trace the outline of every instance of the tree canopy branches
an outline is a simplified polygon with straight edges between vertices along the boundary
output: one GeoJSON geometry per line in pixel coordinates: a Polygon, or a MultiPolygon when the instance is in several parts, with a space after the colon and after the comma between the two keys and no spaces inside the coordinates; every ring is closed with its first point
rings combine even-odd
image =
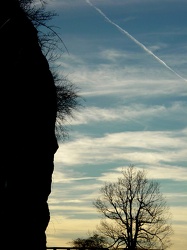
{"type": "Polygon", "coordinates": [[[52,72],[56,87],[57,97],[57,109],[56,130],[56,134],[58,139],[64,139],[68,136],[68,131],[64,123],[65,123],[66,117],[72,117],[74,111],[78,109],[82,106],[80,102],[81,99],[78,92],[78,88],[69,80],[65,76],[61,77],[58,70],[56,70],[55,66],[55,62],[60,58],[62,54],[62,50],[60,44],[64,46],[67,52],[69,51],[61,38],[56,31],[54,26],[50,23],[53,18],[57,15],[55,11],[47,11],[46,6],[47,2],[44,0],[14,0],[19,2],[20,6],[32,22],[38,32],[38,41],[41,47],[43,53],[47,59],[52,72]],[[60,49],[60,54],[56,51],[60,49]]]}
{"type": "Polygon", "coordinates": [[[101,196],[93,202],[98,211],[102,214],[103,218],[99,227],[98,226],[99,231],[112,240],[114,246],[118,246],[123,245],[129,249],[134,250],[138,247],[142,249],[152,249],[150,248],[166,249],[170,244],[170,237],[172,233],[172,228],[169,222],[170,215],[166,201],[160,191],[158,182],[153,181],[149,181],[144,170],[135,170],[134,166],[129,166],[128,168],[122,171],[122,177],[118,178],[117,182],[108,182],[101,189],[101,196]]]}

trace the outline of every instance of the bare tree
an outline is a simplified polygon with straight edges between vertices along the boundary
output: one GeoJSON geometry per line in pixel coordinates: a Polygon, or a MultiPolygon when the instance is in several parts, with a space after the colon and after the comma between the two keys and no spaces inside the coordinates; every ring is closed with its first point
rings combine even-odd
{"type": "Polygon", "coordinates": [[[93,202],[95,206],[104,218],[103,219],[98,227],[99,231],[104,235],[110,238],[113,247],[123,246],[130,250],[141,249],[165,249],[170,246],[170,237],[172,233],[172,228],[170,222],[170,216],[169,209],[163,196],[160,191],[158,182],[154,181],[149,181],[144,170],[135,170],[134,166],[129,166],[128,168],[122,171],[122,177],[118,178],[117,182],[108,182],[101,189],[101,196],[93,202]]]}
{"type": "Polygon", "coordinates": [[[58,139],[66,139],[68,136],[68,129],[66,125],[65,124],[66,119],[69,117],[73,117],[74,115],[74,111],[79,110],[79,108],[83,106],[82,105],[80,101],[82,99],[79,94],[79,88],[72,83],[69,79],[64,76],[65,77],[59,77],[59,75],[55,73],[53,73],[54,78],[56,87],[57,97],[57,116],[55,129],[56,131],[56,135],[58,139]]]}
{"type": "Polygon", "coordinates": [[[69,53],[67,48],[63,40],[58,34],[56,30],[58,27],[52,25],[51,20],[55,17],[57,16],[57,12],[53,11],[46,10],[47,4],[48,3],[44,0],[18,0],[20,3],[20,5],[37,30],[38,32],[39,42],[43,52],[50,63],[50,61],[56,61],[56,53],[54,57],[54,54],[53,54],[56,49],[63,51],[62,47],[59,45],[63,45],[63,46],[68,53],[69,53]]]}

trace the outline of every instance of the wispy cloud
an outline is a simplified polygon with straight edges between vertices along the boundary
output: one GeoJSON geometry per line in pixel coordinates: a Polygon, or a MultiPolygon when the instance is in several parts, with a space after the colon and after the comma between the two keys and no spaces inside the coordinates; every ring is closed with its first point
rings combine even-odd
{"type": "MultiPolygon", "coordinates": [[[[168,179],[176,181],[186,181],[187,179],[186,174],[187,176],[187,169],[186,169],[182,167],[172,166],[161,164],[163,165],[158,165],[152,166],[151,164],[147,165],[143,165],[142,163],[141,167],[135,165],[136,169],[140,169],[141,170],[143,169],[147,171],[147,177],[150,179],[162,180],[162,179],[166,180],[168,179]]],[[[111,169],[108,171],[104,173],[99,177],[98,176],[98,181],[102,182],[104,183],[109,181],[112,182],[116,181],[120,176],[121,178],[121,171],[130,165],[124,165],[119,167],[111,169]]],[[[186,197],[186,195],[179,193],[181,194],[175,194],[179,197],[187,198],[186,197]]],[[[174,194],[170,194],[172,193],[168,194],[173,196],[171,197],[174,197],[174,194]]]]}
{"type": "MultiPolygon", "coordinates": [[[[76,84],[80,89],[80,94],[85,97],[104,95],[104,96],[111,95],[121,95],[123,98],[140,97],[146,96],[147,97],[162,95],[186,95],[187,86],[177,79],[172,79],[173,77],[170,72],[166,72],[165,70],[158,67],[152,68],[144,65],[145,61],[137,63],[137,54],[133,65],[129,65],[128,61],[134,59],[135,54],[128,52],[123,52],[116,50],[101,50],[93,59],[93,61],[100,58],[103,63],[99,63],[92,65],[87,65],[86,59],[82,57],[76,56],[67,57],[64,61],[62,59],[62,74],[68,76],[69,80],[76,84]],[[126,62],[124,61],[120,63],[120,60],[126,60],[126,62]]],[[[149,61],[146,62],[149,66],[149,61]]]]}
{"type": "Polygon", "coordinates": [[[80,93],[84,96],[94,96],[103,95],[105,96],[110,95],[123,94],[123,99],[127,98],[139,96],[139,97],[146,96],[154,96],[170,94],[175,94],[185,95],[184,88],[178,81],[170,80],[165,80],[161,77],[157,80],[153,79],[153,75],[156,75],[156,71],[149,71],[150,76],[153,72],[152,78],[146,79],[145,73],[145,69],[138,68],[132,67],[127,67],[122,71],[109,66],[106,66],[96,70],[92,69],[83,68],[78,71],[71,74],[71,78],[75,80],[73,81],[80,87],[81,91],[80,93]],[[140,74],[142,78],[138,77],[140,74]]]}
{"type": "Polygon", "coordinates": [[[156,105],[145,105],[140,103],[132,104],[128,106],[119,106],[115,108],[110,108],[88,107],[81,110],[81,112],[77,112],[74,114],[74,118],[67,119],[67,124],[76,125],[94,123],[92,122],[98,123],[111,121],[109,122],[123,122],[124,125],[129,122],[133,122],[138,123],[146,128],[147,123],[147,119],[149,120],[157,118],[162,119],[163,116],[166,119],[172,117],[173,121],[180,118],[185,119],[186,107],[185,103],[179,102],[175,102],[170,105],[172,106],[156,105]]]}
{"type": "MultiPolygon", "coordinates": [[[[62,144],[59,149],[55,158],[55,162],[59,162],[63,165],[79,166],[81,164],[102,164],[121,160],[132,163],[136,164],[157,166],[162,163],[163,164],[167,162],[167,164],[174,164],[174,162],[179,162],[186,157],[187,151],[187,142],[186,137],[187,130],[181,131],[172,132],[168,131],[153,131],[131,132],[118,133],[108,134],[103,137],[99,138],[93,138],[89,137],[81,136],[73,141],[62,144]]],[[[184,178],[184,175],[181,177],[184,178]]]]}
{"type": "Polygon", "coordinates": [[[77,1],[71,0],[66,1],[62,0],[49,0],[47,1],[48,3],[48,7],[54,9],[58,10],[58,8],[61,8],[63,10],[68,9],[72,7],[79,7],[84,5],[83,1],[81,0],[75,0],[77,1]]]}

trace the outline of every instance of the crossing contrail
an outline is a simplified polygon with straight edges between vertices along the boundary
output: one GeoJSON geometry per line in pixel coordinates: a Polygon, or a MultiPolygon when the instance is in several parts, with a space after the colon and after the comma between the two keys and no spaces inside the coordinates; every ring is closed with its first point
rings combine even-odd
{"type": "Polygon", "coordinates": [[[119,31],[126,35],[134,42],[146,52],[155,58],[159,63],[163,65],[169,70],[172,72],[181,79],[187,82],[187,79],[184,78],[180,75],[174,70],[170,67],[162,60],[151,51],[144,45],[131,35],[125,30],[111,20],[97,7],[90,2],[90,0],[84,0],[92,7],[101,15],[111,24],[116,27],[119,31]]]}

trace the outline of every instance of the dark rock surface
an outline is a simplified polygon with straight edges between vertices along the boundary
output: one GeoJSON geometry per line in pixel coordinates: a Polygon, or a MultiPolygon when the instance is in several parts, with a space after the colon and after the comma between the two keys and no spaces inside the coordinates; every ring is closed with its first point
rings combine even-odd
{"type": "Polygon", "coordinates": [[[25,14],[13,0],[7,0],[1,3],[0,10],[0,93],[1,124],[0,127],[1,138],[0,194],[1,198],[0,204],[1,224],[0,248],[4,250],[10,250],[14,249],[25,250],[44,250],[46,247],[46,238],[45,231],[49,221],[50,215],[47,202],[51,189],[51,180],[54,166],[53,159],[58,146],[55,134],[56,108],[56,89],[53,77],[49,68],[48,62],[42,52],[38,42],[37,32],[32,23],[25,14]]]}

